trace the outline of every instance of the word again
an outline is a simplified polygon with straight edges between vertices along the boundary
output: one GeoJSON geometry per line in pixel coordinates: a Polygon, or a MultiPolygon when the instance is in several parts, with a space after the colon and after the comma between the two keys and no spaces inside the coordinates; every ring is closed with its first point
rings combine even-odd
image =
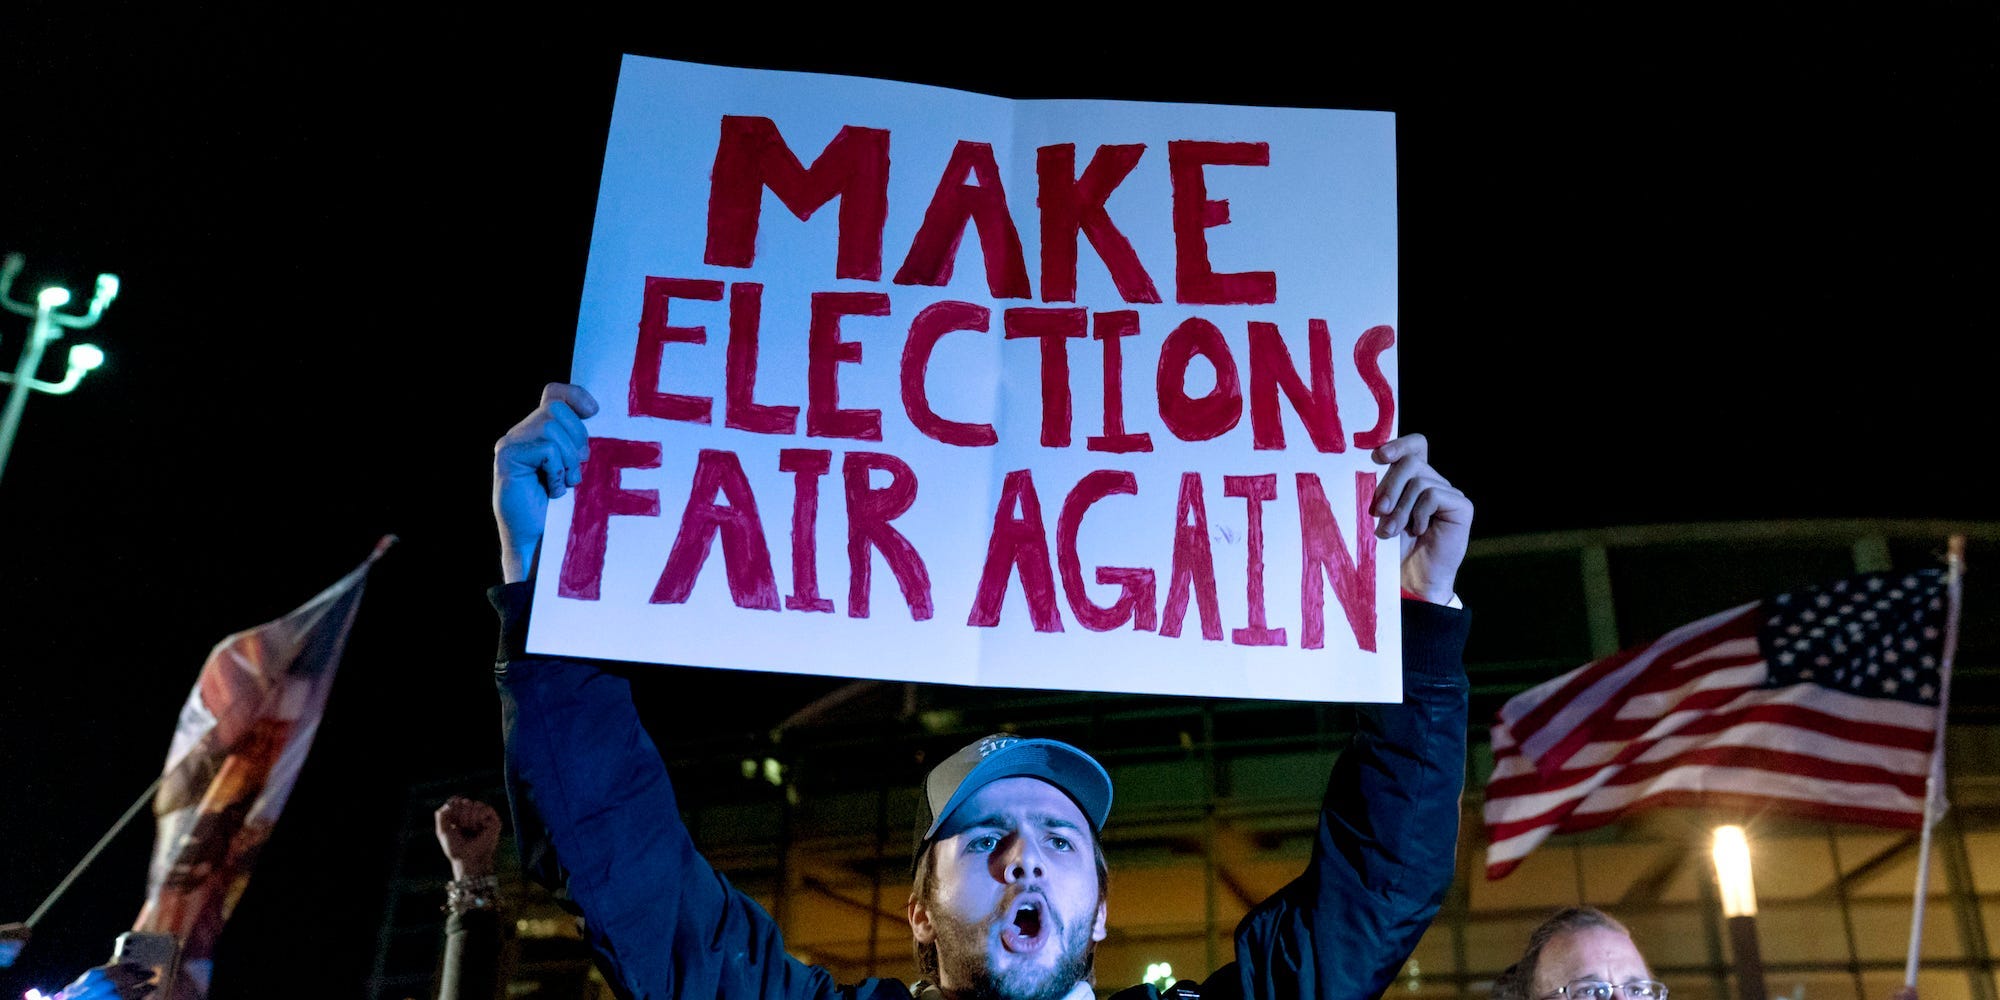
{"type": "MultiPolygon", "coordinates": [[[[1064,632],[1057,580],[1071,617],[1092,632],[1129,627],[1170,638],[1181,637],[1191,603],[1202,639],[1221,642],[1225,633],[1211,541],[1207,489],[1199,472],[1180,474],[1174,524],[1161,526],[1172,542],[1163,602],[1155,568],[1097,566],[1087,578],[1119,590],[1112,604],[1098,604],[1088,593],[1079,548],[1084,516],[1108,497],[1139,495],[1138,478],[1127,470],[1097,470],[1084,475],[1064,495],[1052,544],[1032,470],[1006,472],[966,625],[998,627],[1007,590],[1018,579],[1036,633],[1064,632]]],[[[779,470],[792,476],[791,591],[781,598],[761,506],[735,452],[703,448],[698,455],[687,502],[649,603],[685,604],[718,542],[731,600],[740,609],[832,614],[836,605],[819,590],[817,529],[821,479],[834,469],[831,450],[787,449],[779,451],[779,470]]],[[[1354,474],[1354,545],[1349,546],[1318,474],[1295,474],[1300,574],[1298,605],[1302,648],[1319,650],[1326,643],[1325,589],[1330,584],[1359,649],[1375,651],[1376,538],[1369,506],[1378,479],[1373,471],[1354,474]]],[[[852,451],[841,456],[841,490],[847,522],[847,616],[870,617],[873,555],[884,558],[913,621],[928,621],[936,614],[928,565],[911,539],[893,523],[919,502],[919,482],[909,465],[892,455],[852,451]]],[[[563,599],[599,601],[612,518],[662,516],[658,490],[623,487],[624,471],[660,468],[663,446],[655,442],[593,437],[575,500],[556,593],[563,599]]],[[[1269,625],[1264,568],[1267,543],[1265,504],[1278,499],[1278,475],[1223,475],[1223,498],[1245,502],[1246,584],[1240,609],[1244,626],[1227,630],[1230,643],[1249,646],[1289,646],[1288,629],[1269,625]]]]}

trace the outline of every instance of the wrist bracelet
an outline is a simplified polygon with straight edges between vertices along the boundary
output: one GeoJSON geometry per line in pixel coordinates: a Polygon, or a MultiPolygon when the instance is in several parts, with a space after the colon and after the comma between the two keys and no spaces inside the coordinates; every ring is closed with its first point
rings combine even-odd
{"type": "Polygon", "coordinates": [[[490,874],[476,878],[448,882],[446,888],[446,901],[442,911],[452,913],[462,913],[476,909],[490,909],[497,905],[498,876],[490,874]]]}

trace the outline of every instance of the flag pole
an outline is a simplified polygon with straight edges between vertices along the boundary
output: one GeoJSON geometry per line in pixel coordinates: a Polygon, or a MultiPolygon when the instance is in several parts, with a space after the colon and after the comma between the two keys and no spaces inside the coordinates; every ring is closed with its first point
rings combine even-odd
{"type": "Polygon", "coordinates": [[[1939,694],[1930,767],[1926,782],[1926,793],[1913,905],[1913,913],[1906,963],[1904,987],[1915,989],[1921,946],[1922,931],[1928,892],[1929,863],[1934,827],[1943,812],[1945,739],[1952,667],[1957,644],[1961,602],[1965,543],[1965,535],[1951,535],[1948,540],[1947,565],[1947,612],[1940,668],[1939,694]]]}
{"type": "Polygon", "coordinates": [[[144,806],[152,800],[164,776],[155,778],[151,785],[129,806],[125,812],[25,921],[25,927],[31,930],[80,875],[130,822],[144,806]]]}

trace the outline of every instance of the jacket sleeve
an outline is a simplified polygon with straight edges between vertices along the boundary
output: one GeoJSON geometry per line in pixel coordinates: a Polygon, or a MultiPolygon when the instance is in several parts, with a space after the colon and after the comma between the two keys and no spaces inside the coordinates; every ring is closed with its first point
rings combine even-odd
{"type": "Polygon", "coordinates": [[[1206,995],[1240,992],[1245,998],[1317,998],[1321,1000],[1371,1000],[1383,993],[1434,918],[1453,878],[1465,765],[1468,689],[1461,658],[1469,618],[1466,612],[1419,601],[1404,600],[1404,698],[1400,704],[1358,706],[1355,738],[1336,760],[1325,796],[1310,865],[1303,875],[1253,910],[1236,930],[1236,969],[1223,971],[1206,995]]]}
{"type": "Polygon", "coordinates": [[[499,915],[492,907],[453,913],[447,919],[445,948],[438,1000],[497,1000],[502,956],[502,929],[499,915]]]}
{"type": "Polygon", "coordinates": [[[509,584],[488,593],[502,620],[502,640],[496,672],[503,712],[508,788],[524,859],[535,876],[566,896],[583,917],[585,936],[618,997],[654,1000],[806,1000],[837,997],[907,1000],[908,992],[893,980],[870,980],[853,988],[837,988],[826,969],[802,964],[786,954],[775,923],[757,903],[737,890],[698,853],[680,814],[666,767],[640,720],[628,681],[604,664],[525,655],[523,651],[529,584],[509,584]]]}

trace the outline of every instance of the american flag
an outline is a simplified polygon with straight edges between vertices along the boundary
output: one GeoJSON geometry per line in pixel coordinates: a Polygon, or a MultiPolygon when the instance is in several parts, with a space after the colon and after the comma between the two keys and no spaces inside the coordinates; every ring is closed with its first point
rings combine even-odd
{"type": "Polygon", "coordinates": [[[1501,878],[1550,835],[1597,828],[1643,808],[1671,805],[1755,806],[1839,821],[1915,829],[1921,826],[1940,690],[1947,603],[1943,570],[1867,574],[1782,594],[1715,614],[1544,683],[1507,701],[1491,729],[1496,766],[1486,788],[1487,878],[1501,878]]]}

